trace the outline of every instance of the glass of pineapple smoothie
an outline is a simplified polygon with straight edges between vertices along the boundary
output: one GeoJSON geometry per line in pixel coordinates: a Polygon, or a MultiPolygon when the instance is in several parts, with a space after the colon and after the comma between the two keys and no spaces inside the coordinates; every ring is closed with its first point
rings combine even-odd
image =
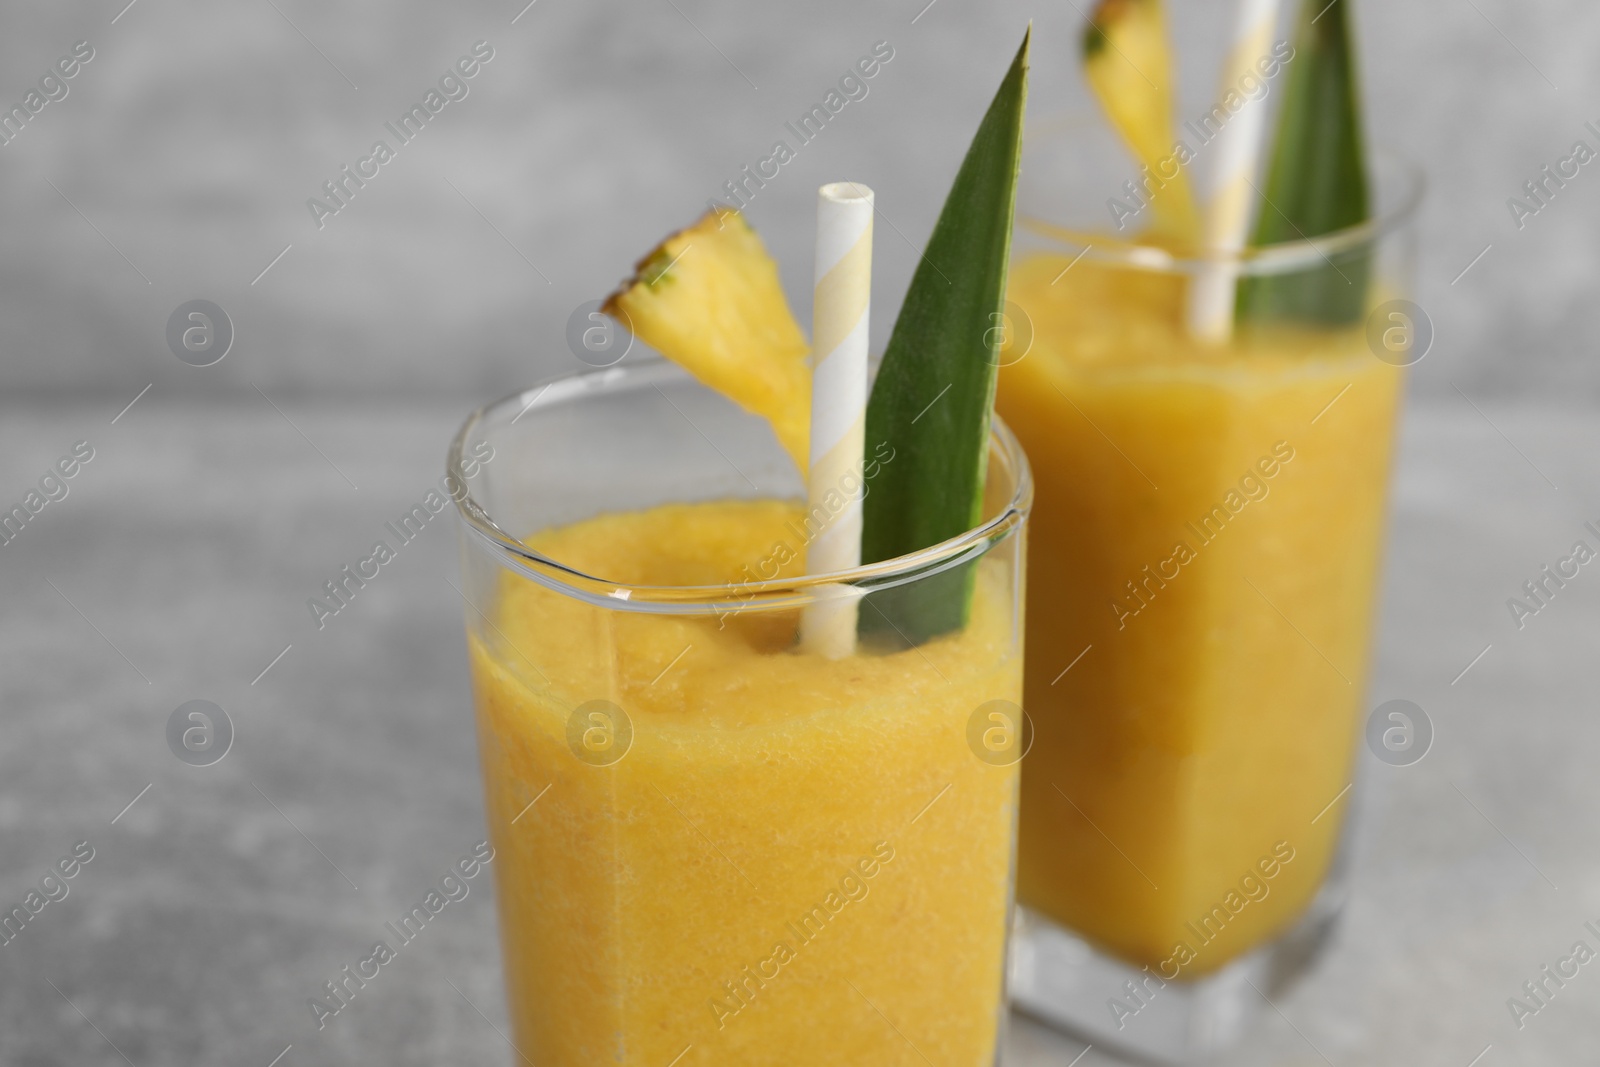
{"type": "MultiPolygon", "coordinates": [[[[1007,429],[995,423],[984,522],[960,537],[914,554],[834,575],[803,577],[806,546],[829,516],[805,512],[800,477],[767,426],[665,362],[629,363],[557,381],[487,406],[466,421],[451,452],[487,440],[498,457],[460,498],[467,631],[516,1060],[544,1067],[742,1065],[994,1065],[1003,1022],[1020,753],[995,752],[992,715],[1020,705],[1024,528],[1032,494],[1027,462],[1007,429]],[[958,567],[971,571],[974,596],[966,627],[916,646],[863,640],[854,654],[834,661],[796,650],[799,610],[817,597],[874,593],[934,580],[958,567]]],[[[895,455],[894,442],[868,442],[858,483],[866,488],[895,455]]]]}
{"type": "Polygon", "coordinates": [[[1325,935],[1341,901],[1340,860],[1369,670],[1395,427],[1406,365],[1424,356],[1431,328],[1407,295],[1420,181],[1397,161],[1380,159],[1373,175],[1374,222],[1314,240],[1254,250],[1227,263],[1247,301],[1253,285],[1338,286],[1346,307],[1322,323],[1263,316],[1218,346],[1190,339],[1183,309],[1190,280],[1219,261],[1136,244],[1107,226],[1102,204],[1118,190],[1113,149],[1092,150],[1093,131],[1079,127],[1063,138],[1042,137],[1024,172],[1016,255],[1009,284],[1014,341],[1001,374],[997,406],[1029,454],[1037,484],[1029,563],[1026,701],[1037,737],[1023,768],[1018,877],[1019,931],[1012,994],[1030,1012],[1151,1057],[1184,1061],[1230,1042],[1263,1001],[1247,982],[1270,994],[1325,935]]]}

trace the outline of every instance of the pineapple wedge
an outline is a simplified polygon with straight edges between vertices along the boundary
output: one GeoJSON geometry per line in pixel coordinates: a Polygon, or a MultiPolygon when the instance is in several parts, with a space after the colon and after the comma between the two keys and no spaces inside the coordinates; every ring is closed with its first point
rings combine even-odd
{"type": "Polygon", "coordinates": [[[787,303],[776,266],[756,233],[736,210],[707,211],[694,225],[671,235],[636,265],[637,274],[606,300],[602,310],[630,327],[634,334],[707,385],[751,412],[765,417],[803,475],[807,472],[811,393],[808,344],[787,303]]]}
{"type": "MultiPolygon", "coordinates": [[[[1161,0],[1101,0],[1092,14],[1082,44],[1085,75],[1113,125],[1131,149],[1139,163],[1159,175],[1158,163],[1170,156],[1174,148],[1172,62],[1161,0]]],[[[1198,216],[1186,172],[1179,168],[1174,178],[1160,177],[1166,184],[1150,202],[1154,213],[1151,235],[1177,246],[1192,246],[1198,235],[1198,216]]]]}

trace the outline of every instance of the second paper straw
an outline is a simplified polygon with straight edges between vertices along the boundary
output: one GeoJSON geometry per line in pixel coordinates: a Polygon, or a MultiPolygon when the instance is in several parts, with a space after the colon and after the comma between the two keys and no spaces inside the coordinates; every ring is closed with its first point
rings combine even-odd
{"type": "Polygon", "coordinates": [[[1255,65],[1267,56],[1278,15],[1279,0],[1240,0],[1237,25],[1232,49],[1223,69],[1222,101],[1231,94],[1247,97],[1215,138],[1211,189],[1203,223],[1203,254],[1208,257],[1191,284],[1187,314],[1189,331],[1197,340],[1223,344],[1231,338],[1239,273],[1237,257],[1246,246],[1253,196],[1251,183],[1260,155],[1267,112],[1265,97],[1250,100],[1242,83],[1252,77],[1264,88],[1267,83],[1255,65]]]}
{"type": "MultiPolygon", "coordinates": [[[[858,567],[861,555],[864,429],[868,371],[868,335],[874,202],[873,190],[859,183],[841,182],[822,186],[818,193],[813,318],[813,378],[806,529],[818,531],[807,549],[807,574],[828,574],[858,567]]],[[[819,598],[803,607],[800,632],[801,649],[838,660],[854,652],[859,599],[851,589],[841,585],[819,589],[819,598]]]]}

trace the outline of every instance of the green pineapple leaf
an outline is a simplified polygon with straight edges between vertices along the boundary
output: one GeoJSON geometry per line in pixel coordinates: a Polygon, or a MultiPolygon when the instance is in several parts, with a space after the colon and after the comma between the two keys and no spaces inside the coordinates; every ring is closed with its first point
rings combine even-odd
{"type": "MultiPolygon", "coordinates": [[[[1030,29],[972,140],[908,290],[875,381],[866,412],[867,448],[886,442],[895,450],[895,462],[885,465],[864,502],[862,561],[877,562],[923,549],[968,531],[981,520],[991,414],[996,385],[1027,84],[1030,29]]],[[[864,598],[858,627],[864,640],[913,645],[963,626],[969,613],[973,574],[969,564],[864,598]]]]}
{"type": "MultiPolygon", "coordinates": [[[[1362,116],[1349,0],[1301,0],[1294,42],[1295,58],[1289,65],[1283,105],[1252,244],[1257,247],[1318,237],[1357,225],[1369,219],[1369,184],[1363,143],[1362,116]]],[[[1365,317],[1372,251],[1367,246],[1337,252],[1307,269],[1243,279],[1236,311],[1240,323],[1282,321],[1327,325],[1349,325],[1365,317]]]]}

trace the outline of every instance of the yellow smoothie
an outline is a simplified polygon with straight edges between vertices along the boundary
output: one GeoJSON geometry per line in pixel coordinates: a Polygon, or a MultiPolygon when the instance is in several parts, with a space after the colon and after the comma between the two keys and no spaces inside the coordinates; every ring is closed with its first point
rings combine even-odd
{"type": "MultiPolygon", "coordinates": [[[[592,605],[519,576],[503,573],[487,625],[472,627],[470,648],[515,1043],[527,1061],[543,1067],[742,1065],[992,1065],[1003,1011],[1003,973],[1018,769],[982,763],[966,745],[968,716],[987,700],[1021,700],[1020,622],[1010,566],[995,553],[980,564],[972,621],[964,631],[909,650],[830,661],[794,650],[798,613],[749,610],[727,617],[653,614],[592,605]],[[596,765],[575,756],[567,726],[574,709],[598,699],[622,708],[632,725],[631,745],[615,763],[596,765]]],[[[774,552],[794,544],[800,509],[786,502],[749,501],[670,506],[597,518],[535,535],[527,543],[549,558],[626,586],[723,585],[763,560],[790,576],[801,574],[803,552],[774,552]]]]}
{"type": "Polygon", "coordinates": [[[1009,296],[1033,321],[1032,350],[1002,372],[997,406],[1027,451],[1037,485],[1028,568],[1026,703],[1037,737],[1023,766],[1017,898],[1136,965],[1182,979],[1205,974],[1282,931],[1304,911],[1326,875],[1339,837],[1368,669],[1392,441],[1402,372],[1373,358],[1358,327],[1319,335],[1282,328],[1241,337],[1222,350],[1198,348],[1183,332],[1181,278],[1100,265],[1039,253],[1014,265],[1009,296]]]}

